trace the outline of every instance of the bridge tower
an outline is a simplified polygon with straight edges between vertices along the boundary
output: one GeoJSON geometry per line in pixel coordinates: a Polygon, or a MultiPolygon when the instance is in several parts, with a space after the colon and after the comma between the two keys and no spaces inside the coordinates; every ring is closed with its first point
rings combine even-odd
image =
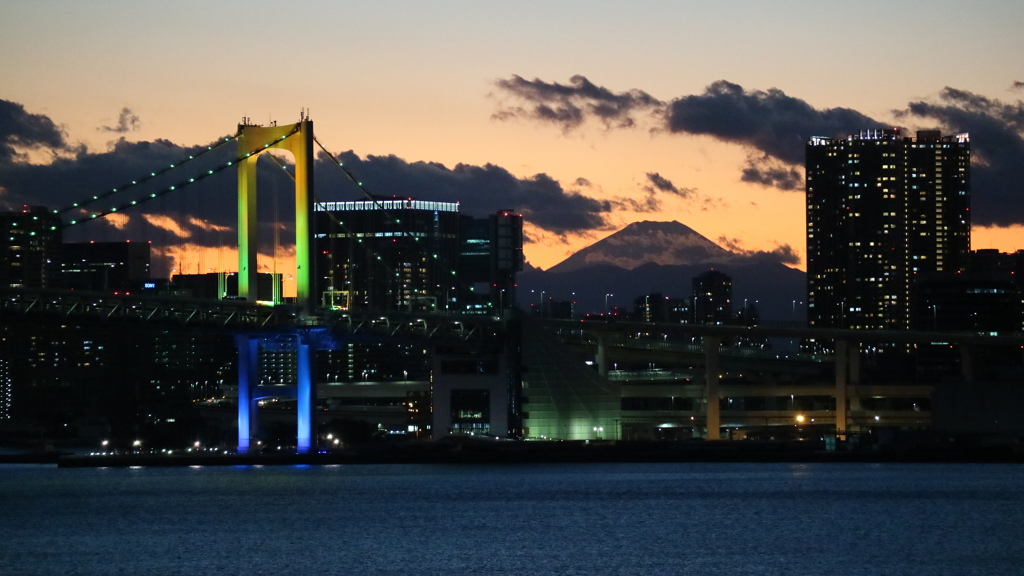
{"type": "MultiPolygon", "coordinates": [[[[324,340],[322,328],[294,330],[290,335],[296,360],[296,381],[294,385],[277,385],[261,386],[259,382],[259,352],[261,344],[269,339],[267,334],[237,334],[235,337],[239,355],[238,366],[238,439],[237,450],[239,454],[250,453],[251,441],[258,429],[258,403],[263,398],[281,396],[296,398],[296,448],[299,453],[310,453],[316,450],[315,421],[316,389],[313,373],[316,349],[324,340]]],[[[274,335],[279,338],[283,336],[279,333],[274,335]]]]}
{"type": "Polygon", "coordinates": [[[297,300],[302,316],[310,316],[313,311],[312,287],[311,234],[314,150],[313,145],[313,122],[305,117],[300,123],[278,126],[239,125],[237,138],[240,155],[252,154],[238,164],[238,240],[239,268],[238,295],[253,303],[256,299],[258,238],[256,179],[256,162],[260,153],[272,149],[283,149],[292,153],[295,163],[295,227],[297,300]],[[253,153],[261,144],[265,144],[263,149],[253,153]]]}

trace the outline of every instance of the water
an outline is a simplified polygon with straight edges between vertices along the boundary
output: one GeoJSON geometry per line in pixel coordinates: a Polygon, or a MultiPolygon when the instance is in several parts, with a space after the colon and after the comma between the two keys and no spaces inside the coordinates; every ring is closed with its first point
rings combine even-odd
{"type": "Polygon", "coordinates": [[[797,464],[680,464],[486,465],[399,465],[97,469],[58,469],[48,466],[0,465],[0,575],[83,574],[241,574],[518,575],[543,574],[836,574],[841,575],[1022,574],[1024,559],[1024,465],[797,464]]]}

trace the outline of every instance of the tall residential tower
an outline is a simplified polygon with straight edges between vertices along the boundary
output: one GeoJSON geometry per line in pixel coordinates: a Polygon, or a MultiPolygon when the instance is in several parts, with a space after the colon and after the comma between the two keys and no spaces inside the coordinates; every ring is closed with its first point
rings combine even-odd
{"type": "Polygon", "coordinates": [[[866,329],[906,329],[910,327],[912,287],[916,277],[925,273],[964,271],[970,247],[970,149],[968,135],[943,136],[937,131],[919,131],[916,138],[901,136],[899,130],[863,130],[859,135],[842,138],[812,137],[806,147],[806,188],[808,321],[811,327],[866,329]]]}

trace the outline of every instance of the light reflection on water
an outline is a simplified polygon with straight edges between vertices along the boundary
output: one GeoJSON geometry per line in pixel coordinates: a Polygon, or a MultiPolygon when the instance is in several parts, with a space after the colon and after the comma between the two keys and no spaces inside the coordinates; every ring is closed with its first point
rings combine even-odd
{"type": "Polygon", "coordinates": [[[117,469],[58,469],[46,466],[0,465],[0,574],[531,574],[1020,574],[1024,556],[1024,465],[806,464],[670,464],[488,465],[387,465],[276,467],[201,467],[117,469]]]}

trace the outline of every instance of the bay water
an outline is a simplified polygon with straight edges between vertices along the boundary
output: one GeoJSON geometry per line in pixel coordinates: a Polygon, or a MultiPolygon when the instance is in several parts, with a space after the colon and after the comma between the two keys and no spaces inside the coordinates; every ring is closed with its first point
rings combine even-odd
{"type": "Polygon", "coordinates": [[[0,575],[68,574],[239,575],[285,574],[460,575],[833,574],[837,575],[1024,574],[1024,464],[914,464],[654,463],[644,464],[236,466],[64,469],[43,465],[0,465],[0,575]]]}

